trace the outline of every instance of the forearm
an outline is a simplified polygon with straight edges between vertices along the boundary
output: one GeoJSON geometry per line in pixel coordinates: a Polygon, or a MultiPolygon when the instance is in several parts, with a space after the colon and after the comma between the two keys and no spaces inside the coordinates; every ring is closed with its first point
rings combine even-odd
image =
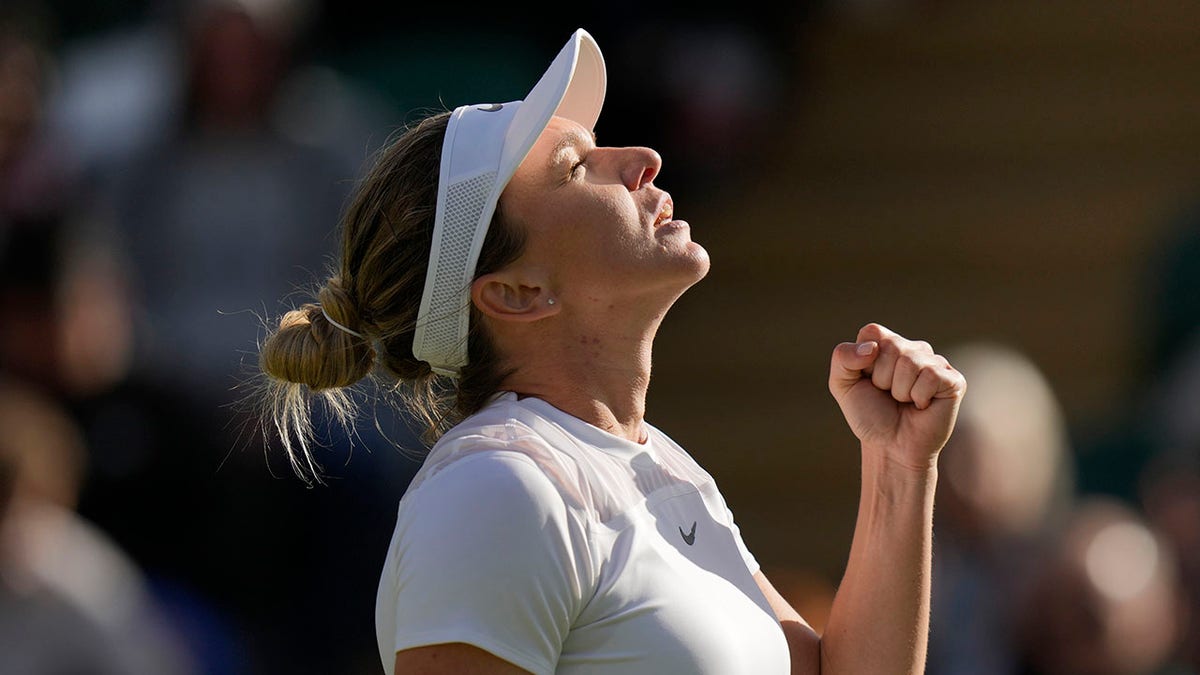
{"type": "Polygon", "coordinates": [[[926,470],[904,466],[885,459],[885,452],[864,448],[860,506],[846,571],[839,586],[821,642],[821,672],[826,675],[853,674],[922,673],[925,664],[929,619],[933,502],[937,478],[935,460],[926,470]]]}

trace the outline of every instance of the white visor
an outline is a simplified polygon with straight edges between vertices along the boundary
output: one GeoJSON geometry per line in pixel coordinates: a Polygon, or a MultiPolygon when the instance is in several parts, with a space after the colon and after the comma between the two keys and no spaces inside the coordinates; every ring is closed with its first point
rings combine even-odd
{"type": "Polygon", "coordinates": [[[482,246],[502,191],[553,116],[568,118],[592,130],[600,113],[606,89],[606,72],[603,57],[594,39],[583,28],[576,31],[525,99],[501,104],[476,104],[458,107],[450,115],[442,150],[435,219],[427,274],[417,320],[413,349],[415,358],[429,363],[438,374],[457,377],[468,361],[470,287],[482,246]]]}

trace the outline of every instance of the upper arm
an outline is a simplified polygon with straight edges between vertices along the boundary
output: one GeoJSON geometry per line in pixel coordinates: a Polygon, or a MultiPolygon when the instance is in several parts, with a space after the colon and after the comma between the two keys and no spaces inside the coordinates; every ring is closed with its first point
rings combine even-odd
{"type": "Polygon", "coordinates": [[[805,620],[773,586],[760,569],[754,575],[754,579],[780,622],[789,647],[793,675],[820,674],[820,638],[805,620]]]}
{"type": "Polygon", "coordinates": [[[520,668],[486,651],[465,643],[447,643],[409,649],[397,652],[394,671],[396,675],[529,675],[529,671],[520,668]]]}

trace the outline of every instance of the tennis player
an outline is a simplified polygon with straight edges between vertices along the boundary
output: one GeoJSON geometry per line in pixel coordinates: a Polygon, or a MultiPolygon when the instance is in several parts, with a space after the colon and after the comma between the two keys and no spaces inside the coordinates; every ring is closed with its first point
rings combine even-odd
{"type": "Polygon", "coordinates": [[[761,573],[712,477],[666,434],[644,420],[653,340],[671,305],[709,270],[709,258],[656,182],[663,160],[649,147],[598,147],[593,132],[605,96],[606,70],[596,41],[579,29],[523,101],[463,106],[422,120],[382,151],[344,214],[339,264],[312,303],[288,313],[262,347],[261,364],[273,384],[272,413],[295,467],[302,475],[321,477],[311,454],[308,390],[349,416],[346,389],[377,369],[404,394],[410,411],[426,421],[433,446],[399,504],[397,523],[378,586],[375,628],[385,673],[685,674],[920,673],[924,668],[929,612],[931,529],[937,458],[953,427],[966,382],[932,347],[871,323],[833,350],[828,385],[862,447],[862,493],[849,560],[823,635],[819,637],[761,573]]]}

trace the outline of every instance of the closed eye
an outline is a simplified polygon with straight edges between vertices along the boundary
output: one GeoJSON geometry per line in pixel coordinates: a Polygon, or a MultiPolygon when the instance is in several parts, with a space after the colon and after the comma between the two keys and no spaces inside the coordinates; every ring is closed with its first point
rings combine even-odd
{"type": "Polygon", "coordinates": [[[569,170],[562,182],[562,184],[575,180],[585,167],[584,164],[586,158],[582,157],[571,163],[569,170]]]}
{"type": "Polygon", "coordinates": [[[589,132],[586,136],[579,129],[569,131],[562,136],[548,155],[548,165],[554,174],[562,170],[562,165],[567,164],[565,160],[572,156],[578,158],[568,163],[568,170],[564,173],[557,174],[561,177],[561,185],[575,179],[580,172],[586,168],[584,165],[591,150],[596,149],[596,138],[594,132],[589,132]]]}

